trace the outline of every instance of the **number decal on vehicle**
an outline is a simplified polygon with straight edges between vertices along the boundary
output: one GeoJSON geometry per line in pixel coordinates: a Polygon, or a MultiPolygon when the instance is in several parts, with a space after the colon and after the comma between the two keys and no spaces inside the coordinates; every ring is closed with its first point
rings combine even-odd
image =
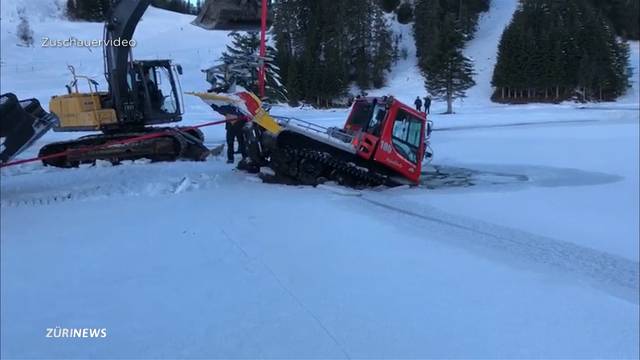
{"type": "Polygon", "coordinates": [[[382,150],[387,153],[391,153],[392,151],[392,145],[390,143],[383,141],[381,141],[381,145],[380,145],[382,150]]]}

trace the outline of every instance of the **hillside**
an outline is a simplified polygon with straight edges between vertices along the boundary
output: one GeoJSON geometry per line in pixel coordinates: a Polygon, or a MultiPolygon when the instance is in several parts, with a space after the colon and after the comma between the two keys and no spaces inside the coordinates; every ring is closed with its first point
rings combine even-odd
{"type": "MultiPolygon", "coordinates": [[[[51,0],[37,0],[24,3],[16,0],[3,1],[1,31],[3,91],[14,91],[21,97],[36,97],[46,105],[50,96],[64,90],[64,86],[69,80],[67,65],[74,65],[78,72],[94,77],[105,87],[102,66],[101,48],[72,48],[60,49],[39,47],[44,38],[62,40],[74,37],[83,40],[102,39],[102,24],[64,21],[62,17],[61,4],[51,0]],[[18,22],[17,10],[20,6],[24,7],[36,40],[36,46],[32,48],[17,47],[16,29],[18,22]],[[21,89],[30,89],[31,93],[23,94],[21,89]]],[[[185,91],[202,90],[208,86],[200,70],[219,57],[229,40],[226,32],[206,31],[191,25],[193,16],[179,14],[153,8],[149,8],[135,35],[138,45],[134,50],[134,56],[140,59],[169,58],[182,65],[185,71],[181,81],[185,91]]],[[[465,54],[475,61],[476,85],[467,92],[467,98],[457,101],[455,108],[459,111],[463,111],[492,104],[489,99],[492,92],[490,82],[495,62],[497,44],[516,7],[517,0],[492,1],[491,11],[482,15],[476,36],[466,45],[465,54]]],[[[415,48],[412,33],[412,25],[402,25],[390,20],[394,33],[402,36],[400,49],[406,49],[408,56],[394,65],[384,88],[368,91],[372,95],[393,94],[407,103],[412,103],[416,96],[425,94],[424,83],[416,65],[415,48]]],[[[631,66],[638,72],[638,42],[632,42],[631,66]]],[[[637,85],[625,96],[618,103],[637,103],[637,85]]],[[[187,112],[200,108],[200,103],[187,97],[187,112]]],[[[437,113],[442,105],[435,101],[434,106],[437,113]]]]}

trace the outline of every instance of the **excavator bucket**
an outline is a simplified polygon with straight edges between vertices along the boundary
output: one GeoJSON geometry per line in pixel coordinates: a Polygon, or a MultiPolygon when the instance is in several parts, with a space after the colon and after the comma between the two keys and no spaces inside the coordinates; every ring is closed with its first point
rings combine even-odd
{"type": "MultiPolygon", "coordinates": [[[[208,30],[247,31],[260,31],[261,19],[262,0],[206,0],[206,1],[200,13],[194,21],[193,24],[208,30]]],[[[267,26],[270,26],[272,19],[270,15],[267,18],[267,26]]]]}
{"type": "Polygon", "coordinates": [[[58,118],[54,115],[46,112],[41,106],[38,100],[34,99],[29,99],[20,101],[14,93],[5,93],[0,96],[0,163],[5,163],[11,160],[17,155],[27,148],[43,135],[52,127],[58,123],[58,118]]]}

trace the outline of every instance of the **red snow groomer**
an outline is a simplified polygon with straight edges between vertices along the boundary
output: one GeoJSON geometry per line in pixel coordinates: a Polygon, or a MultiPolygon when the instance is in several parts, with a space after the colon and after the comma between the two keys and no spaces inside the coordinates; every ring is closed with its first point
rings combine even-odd
{"type": "Polygon", "coordinates": [[[359,158],[370,163],[370,167],[375,171],[385,176],[391,181],[397,183],[404,183],[408,181],[413,184],[418,184],[421,173],[423,158],[430,159],[432,155],[429,145],[432,123],[426,119],[426,114],[418,111],[392,97],[381,98],[362,98],[355,101],[345,125],[343,131],[353,136],[351,143],[354,147],[359,158]]]}
{"type": "Polygon", "coordinates": [[[268,166],[273,170],[278,181],[301,184],[314,185],[327,181],[336,181],[341,184],[355,187],[385,185],[418,184],[420,179],[423,159],[431,157],[429,143],[431,124],[426,118],[426,114],[418,111],[390,96],[357,98],[343,128],[327,128],[304,120],[281,117],[271,117],[254,94],[244,92],[234,95],[194,93],[224,116],[247,115],[252,119],[245,128],[245,137],[248,157],[239,164],[239,168],[256,172],[263,166],[268,166]]]}

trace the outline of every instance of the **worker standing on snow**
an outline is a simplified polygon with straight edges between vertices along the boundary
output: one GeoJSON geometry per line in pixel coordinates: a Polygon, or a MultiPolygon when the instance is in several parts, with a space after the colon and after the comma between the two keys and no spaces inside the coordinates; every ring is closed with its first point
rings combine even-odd
{"type": "Polygon", "coordinates": [[[226,131],[227,153],[227,163],[234,163],[235,146],[235,142],[237,139],[240,152],[243,158],[247,157],[243,132],[243,128],[247,121],[247,117],[241,113],[233,106],[211,104],[212,109],[218,113],[224,116],[226,121],[225,126],[226,131]]]}
{"type": "Polygon", "coordinates": [[[414,103],[416,108],[418,111],[422,111],[422,101],[418,95],[414,103]]]}
{"type": "Polygon", "coordinates": [[[425,107],[425,111],[428,115],[430,113],[431,99],[430,95],[429,97],[428,95],[426,98],[425,96],[424,109],[425,107]]]}
{"type": "Polygon", "coordinates": [[[243,128],[246,122],[246,118],[242,115],[224,115],[227,120],[225,127],[226,127],[227,155],[227,163],[233,164],[235,159],[234,160],[235,148],[234,150],[235,141],[237,138],[238,146],[243,159],[246,157],[246,152],[244,139],[243,134],[243,128]]]}

